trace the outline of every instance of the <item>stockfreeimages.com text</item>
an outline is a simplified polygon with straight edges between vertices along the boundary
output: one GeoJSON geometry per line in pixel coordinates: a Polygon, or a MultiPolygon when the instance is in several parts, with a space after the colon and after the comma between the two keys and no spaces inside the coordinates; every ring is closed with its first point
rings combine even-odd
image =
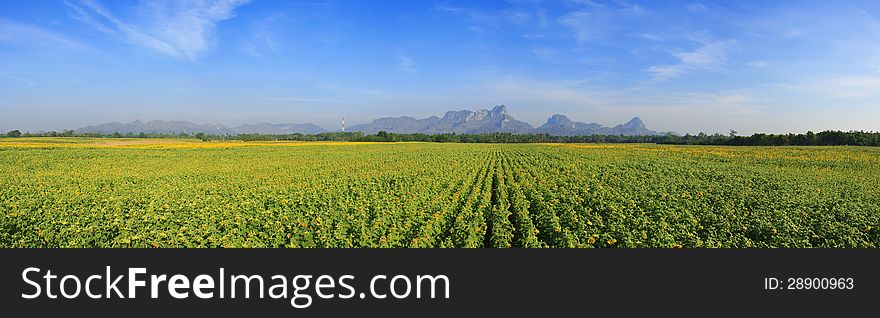
{"type": "Polygon", "coordinates": [[[333,276],[329,275],[296,275],[292,276],[278,275],[256,275],[226,274],[224,268],[220,268],[215,275],[202,274],[193,276],[181,274],[152,274],[145,268],[127,268],[124,274],[114,274],[110,266],[106,266],[103,273],[84,276],[55,274],[50,270],[30,267],[23,270],[22,279],[29,287],[21,293],[23,299],[33,299],[44,297],[51,299],[63,298],[72,299],[85,296],[94,299],[135,299],[141,297],[160,298],[166,295],[178,299],[185,299],[194,296],[202,299],[255,298],[289,299],[290,305],[296,308],[306,308],[313,304],[313,296],[322,299],[341,299],[364,298],[384,299],[388,298],[399,299],[409,298],[450,299],[450,279],[445,275],[417,275],[413,277],[404,275],[375,275],[370,278],[368,292],[356,292],[354,275],[333,276]]]}

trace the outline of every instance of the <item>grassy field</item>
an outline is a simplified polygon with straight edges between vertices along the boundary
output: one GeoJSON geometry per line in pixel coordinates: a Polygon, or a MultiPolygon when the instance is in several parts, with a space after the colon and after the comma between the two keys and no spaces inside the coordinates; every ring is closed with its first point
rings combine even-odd
{"type": "Polygon", "coordinates": [[[13,247],[880,247],[880,149],[855,147],[733,147],[585,144],[501,144],[242,142],[146,139],[18,138],[0,140],[0,246],[13,247]]]}

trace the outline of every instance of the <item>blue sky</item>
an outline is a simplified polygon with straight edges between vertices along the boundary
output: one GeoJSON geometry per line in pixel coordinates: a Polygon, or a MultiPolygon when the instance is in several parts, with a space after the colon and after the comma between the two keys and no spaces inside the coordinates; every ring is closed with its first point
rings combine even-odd
{"type": "Polygon", "coordinates": [[[537,126],[554,113],[564,113],[574,120],[612,125],[639,115],[653,130],[685,132],[799,132],[828,129],[880,131],[880,1],[637,1],[633,0],[383,1],[275,1],[263,0],[177,1],[40,0],[0,1],[0,130],[62,130],[111,121],[170,119],[230,125],[259,122],[311,122],[336,130],[341,116],[351,125],[384,116],[428,117],[450,110],[479,109],[505,103],[513,116],[537,126]]]}

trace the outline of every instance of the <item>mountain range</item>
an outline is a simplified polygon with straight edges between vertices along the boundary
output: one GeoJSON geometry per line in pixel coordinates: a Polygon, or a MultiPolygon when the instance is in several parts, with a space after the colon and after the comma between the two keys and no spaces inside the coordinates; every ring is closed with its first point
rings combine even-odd
{"type": "Polygon", "coordinates": [[[475,112],[466,110],[448,112],[441,118],[434,116],[423,119],[417,119],[410,117],[396,117],[380,118],[366,124],[351,126],[350,131],[361,131],[367,134],[374,134],[382,130],[395,133],[413,133],[436,134],[444,133],[475,134],[497,132],[507,132],[521,134],[534,132],[534,128],[528,124],[517,120],[507,113],[506,106],[495,106],[492,110],[480,110],[475,112]]]}
{"type": "Polygon", "coordinates": [[[442,117],[433,116],[422,119],[417,119],[410,117],[388,117],[376,119],[369,123],[352,126],[350,131],[361,131],[367,134],[374,134],[382,130],[395,133],[416,133],[433,134],[444,133],[475,134],[497,132],[508,132],[517,134],[538,133],[545,133],[551,135],[565,136],[602,134],[607,135],[653,135],[666,134],[649,130],[639,117],[635,117],[628,122],[612,127],[608,127],[595,123],[574,122],[565,116],[560,114],[552,115],[545,124],[537,128],[516,119],[508,113],[506,106],[500,105],[488,110],[469,111],[465,110],[448,112],[442,117]]]}
{"type": "Polygon", "coordinates": [[[129,133],[150,133],[173,134],[185,133],[189,134],[202,133],[217,135],[260,134],[291,134],[295,133],[310,134],[316,134],[328,131],[319,126],[311,123],[300,124],[288,123],[278,124],[266,123],[248,124],[230,128],[220,125],[202,124],[198,124],[186,121],[171,121],[155,120],[144,123],[139,120],[129,123],[125,123],[115,122],[85,127],[75,130],[80,133],[96,133],[105,134],[120,133],[124,134],[129,133]]]}
{"type": "MultiPolygon", "coordinates": [[[[444,133],[475,134],[498,132],[506,132],[518,134],[538,133],[561,136],[588,135],[600,134],[607,135],[653,135],[666,134],[649,130],[639,117],[635,117],[626,123],[608,127],[595,123],[574,122],[562,114],[552,115],[544,124],[537,128],[516,119],[508,113],[506,106],[500,105],[487,110],[470,111],[466,110],[446,112],[443,117],[432,116],[424,119],[418,119],[411,117],[386,117],[375,119],[369,123],[351,126],[347,131],[360,131],[366,134],[374,134],[378,132],[440,134],[444,133]]],[[[324,128],[311,123],[299,124],[288,123],[284,124],[261,123],[243,125],[231,128],[221,125],[197,124],[185,121],[169,121],[153,120],[145,123],[138,120],[130,123],[113,122],[76,129],[80,133],[152,133],[175,134],[183,133],[192,134],[200,132],[210,134],[224,135],[247,134],[291,134],[295,133],[312,134],[327,132],[324,128]]]]}

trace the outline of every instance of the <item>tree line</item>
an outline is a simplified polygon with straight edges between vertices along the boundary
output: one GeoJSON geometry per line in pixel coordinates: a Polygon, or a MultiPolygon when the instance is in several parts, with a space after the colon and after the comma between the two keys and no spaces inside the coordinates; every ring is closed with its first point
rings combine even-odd
{"type": "Polygon", "coordinates": [[[770,146],[831,146],[840,145],[863,146],[880,146],[880,132],[850,131],[823,131],[818,133],[808,132],[804,134],[771,134],[757,133],[750,136],[738,136],[734,130],[729,135],[700,133],[696,135],[647,135],[641,136],[607,135],[558,136],[544,134],[515,134],[502,132],[479,134],[423,134],[419,133],[401,134],[381,131],[373,135],[367,135],[362,132],[331,132],[315,134],[261,134],[211,135],[203,133],[190,134],[186,133],[173,134],[153,133],[115,133],[111,134],[89,133],[81,133],[69,130],[61,132],[22,133],[16,129],[3,135],[8,138],[29,137],[81,137],[104,138],[196,138],[204,141],[225,140],[258,141],[338,141],[361,142],[429,142],[452,143],[644,143],[690,145],[770,146]]]}

